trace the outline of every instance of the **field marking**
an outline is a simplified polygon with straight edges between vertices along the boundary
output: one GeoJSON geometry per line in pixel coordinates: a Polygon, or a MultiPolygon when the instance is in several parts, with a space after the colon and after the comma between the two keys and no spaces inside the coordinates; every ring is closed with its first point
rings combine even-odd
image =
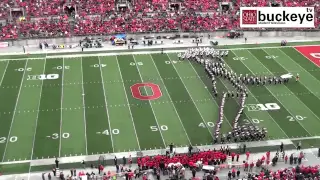
{"type": "Polygon", "coordinates": [[[133,118],[133,117],[129,103],[128,97],[125,87],[123,79],[122,74],[118,60],[118,58],[116,55],[116,61],[118,68],[119,74],[120,72],[120,77],[122,82],[122,86],[125,94],[126,100],[128,107],[131,119],[135,133],[135,135],[136,137],[139,150],[140,152],[141,150],[140,144],[136,129],[135,124],[133,118]]]}
{"type": "MultiPolygon", "coordinates": [[[[181,81],[183,85],[190,97],[200,116],[204,124],[206,124],[206,122],[203,117],[201,113],[200,112],[200,111],[195,102],[193,99],[193,98],[190,93],[185,84],[183,80],[180,78],[181,81]]],[[[171,63],[171,64],[174,68],[178,76],[180,77],[180,75],[177,70],[174,64],[175,63],[171,63]]],[[[214,140],[214,137],[210,130],[208,126],[207,127],[207,131],[208,129],[209,133],[212,137],[214,140]]],[[[166,53],[167,56],[170,61],[172,62],[172,61],[169,55],[166,53]]]]}
{"type": "Polygon", "coordinates": [[[3,162],[5,158],[6,152],[10,137],[13,124],[15,117],[16,109],[18,104],[21,91],[23,82],[24,82],[24,77],[26,72],[26,68],[28,63],[28,59],[25,64],[25,65],[22,77],[20,84],[20,86],[16,100],[16,101],[13,114],[12,117],[10,126],[8,135],[4,151],[2,159],[2,163],[3,162]]]}
{"type": "MultiPolygon", "coordinates": [[[[106,106],[100,106],[89,106],[73,107],[69,107],[54,109],[44,109],[40,110],[34,109],[27,109],[21,110],[17,109],[16,112],[19,113],[36,113],[40,111],[57,111],[61,110],[68,111],[73,111],[81,109],[90,108],[103,108],[106,106]]],[[[278,96],[276,97],[291,96],[302,96],[311,94],[313,94],[309,92],[307,93],[289,93],[283,94],[265,95],[260,96],[256,95],[255,97],[271,97],[278,96]]],[[[165,101],[151,102],[152,104],[156,104],[175,103],[188,103],[193,101],[191,100],[184,100],[182,101],[165,101]]],[[[108,107],[114,108],[128,106],[139,106],[139,104],[132,104],[126,103],[128,104],[108,104],[108,107]]],[[[211,98],[207,99],[199,99],[193,100],[196,102],[205,103],[212,100],[211,99],[211,98]]],[[[13,111],[11,112],[0,112],[0,114],[12,113],[13,111]]],[[[319,92],[314,92],[317,94],[319,94],[319,92]]]]}
{"type": "MultiPolygon", "coordinates": [[[[38,114],[37,112],[36,121],[34,132],[32,146],[31,154],[30,159],[33,159],[34,148],[36,136],[37,129],[38,123],[39,112],[38,114]]],[[[42,94],[42,87],[44,80],[42,80],[41,85],[40,94],[39,96],[38,109],[39,111],[40,107],[42,94]]],[[[43,73],[41,74],[45,74],[46,64],[46,59],[44,59],[45,63],[44,61],[43,73]]],[[[30,176],[31,166],[30,164],[29,169],[28,180],[30,180],[30,176]]]]}
{"type": "MultiPolygon", "coordinates": [[[[81,69],[80,67],[81,72],[82,84],[82,103],[84,109],[85,107],[85,97],[84,99],[85,94],[83,93],[85,93],[83,83],[83,71],[82,60],[82,56],[80,60],[81,64],[81,69]]],[[[86,148],[85,146],[86,150],[85,148],[86,151],[86,154],[88,154],[87,136],[86,123],[87,123],[86,120],[86,112],[87,111],[83,110],[83,115],[84,117],[83,119],[84,123],[85,139],[86,146],[85,144],[86,148]]]]}
{"type": "MultiPolygon", "coordinates": [[[[63,89],[64,85],[64,58],[62,58],[62,68],[63,66],[62,70],[61,81],[62,82],[61,87],[61,100],[60,107],[63,108],[63,103],[64,87],[63,89]]],[[[59,155],[57,156],[61,157],[62,136],[62,127],[63,119],[62,121],[63,117],[63,112],[61,109],[60,113],[61,111],[60,116],[60,131],[59,138],[60,136],[59,143],[59,155]]]]}
{"type": "MultiPolygon", "coordinates": [[[[303,102],[296,96],[295,95],[296,99],[298,99],[303,105],[304,103],[304,107],[305,105],[313,115],[314,113],[314,116],[318,118],[318,120],[320,120],[318,116],[303,102]]],[[[314,94],[315,96],[315,93],[313,93],[314,92],[310,90],[308,87],[301,83],[301,84],[309,90],[309,92],[312,92],[313,95],[314,94]]],[[[286,70],[288,70],[286,68],[279,63],[276,64],[278,64],[286,70]]],[[[286,87],[288,90],[294,94],[288,87],[286,87]]],[[[287,55],[293,62],[295,60],[293,60],[287,55]]],[[[270,54],[265,51],[269,56],[270,54]]],[[[302,69],[304,68],[299,65],[302,69]]],[[[317,96],[316,97],[320,100],[317,96]]],[[[283,53],[285,54],[284,51],[283,53]]],[[[261,61],[260,63],[262,64],[261,61]]],[[[265,65],[264,67],[266,68],[265,65]]],[[[311,74],[310,75],[313,77],[311,74]]]]}
{"type": "MultiPolygon", "coordinates": [[[[292,116],[293,116],[293,112],[292,114],[291,111],[285,106],[284,105],[280,100],[280,99],[275,96],[274,96],[290,114],[292,116]]],[[[257,61],[263,66],[268,70],[270,70],[264,66],[265,65],[261,63],[251,52],[247,50],[251,56],[253,56],[256,60],[257,61]]],[[[298,121],[297,121],[303,129],[305,129],[306,132],[311,136],[311,133],[298,121]]],[[[246,63],[240,62],[245,65],[252,74],[254,75],[254,74],[249,67],[246,66],[248,65],[244,64],[246,63]]],[[[266,87],[271,94],[273,95],[273,93],[266,85],[266,87]]],[[[286,87],[291,93],[292,91],[290,90],[286,87]]],[[[299,99],[300,103],[301,102],[299,98],[295,97],[298,99],[299,99]]],[[[270,73],[272,74],[271,71],[270,73]]]]}
{"type": "MultiPolygon", "coordinates": [[[[288,139],[289,137],[281,127],[275,120],[267,110],[268,117],[269,116],[272,120],[278,127],[283,133],[286,137],[287,136],[288,139]]],[[[256,98],[256,97],[251,91],[249,87],[245,84],[243,84],[251,95],[252,95],[253,99],[257,100],[255,101],[259,103],[261,102],[256,98]]],[[[233,69],[226,63],[225,63],[228,68],[229,66],[230,71],[231,70],[233,69]]],[[[235,55],[238,57],[234,51],[232,51],[234,54],[235,55]]],[[[252,74],[252,71],[246,66],[251,72],[252,74]]],[[[253,123],[251,120],[250,121],[253,123]]],[[[274,96],[273,94],[272,96],[274,96]]],[[[247,117],[249,117],[248,115],[247,117]]]]}
{"type": "MultiPolygon", "coordinates": [[[[199,80],[201,81],[204,86],[206,86],[205,84],[198,73],[195,69],[191,62],[188,60],[188,62],[192,68],[195,73],[196,73],[199,80]]],[[[212,93],[207,89],[209,88],[205,88],[209,94],[211,98],[210,98],[214,103],[214,105],[215,103],[218,109],[220,107],[218,103],[217,103],[212,95],[212,93]]],[[[223,116],[227,121],[227,122],[229,125],[232,130],[232,125],[230,123],[228,119],[225,115],[224,113],[223,116]]],[[[207,126],[207,122],[205,125],[207,126]]],[[[207,78],[209,78],[208,76],[207,78]]],[[[207,128],[209,128],[208,126],[207,128]]],[[[210,133],[212,133],[211,131],[210,133]]]]}
{"type": "MultiPolygon", "coordinates": [[[[163,83],[165,89],[170,101],[172,102],[172,100],[168,90],[167,89],[165,84],[157,67],[152,56],[151,55],[150,53],[151,61],[152,61],[155,68],[160,78],[162,83],[163,83]]],[[[174,104],[175,103],[171,103],[175,111],[176,115],[177,115],[180,122],[185,133],[188,140],[191,145],[192,145],[192,144],[185,128],[183,123],[182,122],[182,121],[179,114],[178,113],[174,104]]]]}
{"type": "MultiPolygon", "coordinates": [[[[309,72],[305,69],[299,64],[295,61],[289,56],[287,54],[280,50],[277,51],[279,51],[289,58],[290,60],[296,64],[307,73],[320,84],[320,81],[316,78],[309,72]]],[[[303,84],[307,89],[311,92],[320,100],[320,99],[316,94],[316,93],[311,90],[305,85],[303,84]]],[[[279,63],[278,63],[279,65],[283,67],[283,68],[287,70],[286,68],[279,63]]],[[[264,51],[268,54],[265,50],[264,51]]],[[[320,71],[320,68],[319,69],[320,71]]],[[[301,84],[301,81],[300,82],[301,84]]]]}
{"type": "MultiPolygon", "coordinates": [[[[4,77],[6,73],[9,63],[9,61],[8,61],[5,68],[1,78],[1,80],[0,84],[2,85],[4,77]]],[[[3,162],[5,155],[5,153],[3,155],[2,163],[3,162]]],[[[6,151],[6,148],[7,144],[5,147],[5,151],[4,152],[6,151]]],[[[10,135],[10,131],[8,135],[9,137],[10,135]]],[[[8,139],[7,140],[8,142],[8,139]]]]}
{"type": "MultiPolygon", "coordinates": [[[[159,125],[158,120],[156,116],[152,105],[150,101],[148,100],[149,103],[151,108],[157,124],[158,129],[164,144],[165,148],[167,147],[166,143],[163,136],[162,131],[159,125]]],[[[139,74],[141,81],[142,83],[143,81],[143,79],[139,68],[136,61],[134,56],[132,56],[135,63],[135,65],[139,74]]],[[[146,87],[145,89],[145,85],[144,88],[145,92],[147,92],[146,87]]]]}
{"type": "MultiPolygon", "coordinates": [[[[308,60],[313,63],[316,67],[320,68],[320,66],[313,61],[307,57],[301,52],[296,49],[295,47],[304,47],[302,46],[297,45],[299,46],[294,46],[293,49],[298,52],[298,53],[302,55],[308,60]]],[[[318,45],[313,45],[316,46],[320,46],[318,45]]]]}
{"type": "MultiPolygon", "coordinates": [[[[105,104],[106,113],[107,115],[109,128],[110,136],[111,141],[112,145],[113,152],[115,152],[113,138],[112,133],[113,135],[112,131],[112,127],[111,126],[109,113],[108,108],[107,97],[105,93],[105,90],[104,83],[102,83],[103,92],[105,104]]],[[[100,75],[102,82],[103,80],[102,69],[100,65],[99,66],[100,75]]],[[[98,56],[98,60],[99,64],[101,64],[100,57],[101,56],[98,56]]]]}
{"type": "MultiPolygon", "coordinates": [[[[316,117],[318,117],[316,118],[320,121],[319,117],[303,102],[300,100],[301,99],[297,97],[299,96],[294,96],[303,104],[305,105],[303,106],[306,106],[312,114],[316,117]]],[[[312,92],[312,95],[313,93],[317,98],[318,99],[320,100],[318,96],[315,95],[312,90],[311,90],[306,86],[300,82],[304,87],[310,91],[308,92],[312,92]]],[[[276,63],[285,69],[286,71],[287,69],[279,63],[276,63]]],[[[292,90],[287,87],[288,90],[293,93],[294,92],[290,91],[292,90]]],[[[293,60],[288,56],[293,62],[295,60],[293,60]]],[[[269,56],[270,54],[265,51],[269,56]]],[[[302,69],[304,68],[299,65],[302,69]]],[[[313,77],[311,74],[310,75],[313,77]]]]}

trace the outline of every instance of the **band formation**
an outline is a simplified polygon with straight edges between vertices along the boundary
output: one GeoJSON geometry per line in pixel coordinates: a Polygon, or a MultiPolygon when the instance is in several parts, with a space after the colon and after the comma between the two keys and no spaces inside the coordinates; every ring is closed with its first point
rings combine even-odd
{"type": "MultiPolygon", "coordinates": [[[[261,128],[252,124],[250,125],[244,125],[240,126],[239,120],[240,120],[244,110],[246,98],[248,97],[248,93],[247,86],[250,85],[258,85],[256,86],[271,84],[283,84],[288,83],[290,78],[293,78],[291,73],[280,76],[268,77],[267,76],[243,75],[242,74],[238,75],[229,68],[227,68],[224,58],[228,56],[229,50],[220,50],[212,48],[207,47],[203,48],[199,47],[200,48],[191,48],[182,53],[179,53],[178,56],[179,60],[189,60],[197,63],[203,66],[208,76],[212,81],[212,92],[213,96],[217,98],[219,94],[216,85],[216,78],[220,78],[232,84],[234,91],[222,92],[221,95],[221,103],[219,109],[219,116],[214,130],[214,137],[215,135],[214,143],[218,143],[233,142],[231,141],[237,142],[263,140],[267,135],[267,128],[261,128]],[[233,121],[232,127],[232,131],[225,134],[220,134],[220,130],[223,123],[224,112],[223,112],[226,98],[238,98],[240,107],[236,116],[233,121]]],[[[296,81],[300,80],[299,79],[299,74],[297,74],[296,81]]]]}

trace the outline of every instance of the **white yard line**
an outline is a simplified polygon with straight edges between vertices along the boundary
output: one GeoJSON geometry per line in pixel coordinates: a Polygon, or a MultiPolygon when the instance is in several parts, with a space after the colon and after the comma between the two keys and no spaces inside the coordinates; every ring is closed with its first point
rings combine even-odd
{"type": "MultiPolygon", "coordinates": [[[[295,61],[289,56],[287,54],[280,50],[277,50],[282,52],[280,53],[282,53],[290,59],[292,59],[290,60],[301,68],[307,73],[320,84],[320,81],[316,78],[309,72],[299,64],[295,61]]],[[[320,99],[316,94],[316,93],[311,90],[305,85],[303,84],[307,89],[311,92],[319,99],[320,99]]],[[[284,68],[284,69],[288,71],[285,67],[286,66],[284,66],[279,63],[278,64],[284,68]]],[[[264,51],[268,54],[265,50],[264,51]]],[[[299,82],[302,83],[302,81],[299,82]]],[[[309,58],[308,60],[310,61],[309,58]]]]}
{"type": "MultiPolygon", "coordinates": [[[[104,83],[102,83],[103,91],[104,98],[106,111],[107,116],[108,120],[109,129],[110,135],[112,146],[113,152],[115,152],[113,138],[112,133],[113,135],[110,121],[110,118],[108,108],[107,97],[105,93],[105,90],[104,83]]],[[[100,58],[100,56],[98,56],[99,64],[100,75],[101,77],[101,81],[104,82],[102,72],[100,58]]]]}
{"type": "MultiPolygon", "coordinates": [[[[205,83],[203,82],[200,76],[193,66],[191,62],[188,60],[187,60],[195,73],[196,73],[198,78],[203,85],[204,86],[206,87],[205,83]]],[[[208,90],[207,91],[212,100],[212,103],[213,101],[215,105],[216,103],[217,108],[219,108],[219,104],[217,103],[212,95],[212,92],[209,91],[208,87],[204,89],[208,90]]],[[[232,130],[232,126],[226,116],[223,114],[223,116],[231,128],[232,130]]],[[[204,125],[207,126],[207,123],[204,125]]],[[[217,116],[216,118],[218,118],[217,116]]],[[[209,128],[208,126],[207,128],[209,128]]]]}
{"type": "MultiPolygon", "coordinates": [[[[173,102],[170,95],[168,90],[167,89],[162,77],[161,76],[161,75],[156,65],[152,56],[151,57],[151,53],[150,55],[151,59],[160,78],[163,84],[165,89],[170,101],[173,102]]],[[[179,115],[174,104],[175,103],[171,103],[175,111],[176,115],[177,115],[180,122],[184,131],[189,142],[189,144],[192,144],[185,128],[179,115]]]]}
{"type": "MultiPolygon", "coordinates": [[[[273,121],[284,134],[288,139],[289,137],[285,132],[275,120],[270,114],[271,113],[267,112],[269,117],[270,117],[273,121]]],[[[256,101],[257,102],[259,102],[255,95],[254,96],[252,92],[251,92],[249,87],[245,84],[244,85],[248,91],[256,101]]],[[[228,68],[229,66],[230,71],[231,70],[233,69],[226,63],[225,63],[228,68]]],[[[239,56],[238,57],[234,51],[232,51],[238,58],[239,56]]],[[[247,65],[246,67],[248,68],[247,65]]]]}
{"type": "MultiPolygon", "coordinates": [[[[181,77],[180,76],[174,64],[175,63],[171,63],[177,74],[187,92],[191,99],[199,114],[204,124],[207,124],[202,115],[200,112],[200,111],[197,106],[197,105],[193,99],[193,98],[190,93],[181,77]]],[[[210,127],[206,126],[208,131],[209,131],[209,133],[212,137],[214,140],[214,137],[212,133],[213,129],[214,128],[208,128],[210,127]]],[[[166,53],[167,56],[170,61],[172,62],[172,61],[169,55],[166,53]]]]}
{"type": "MultiPolygon", "coordinates": [[[[18,94],[17,96],[15,105],[12,117],[10,126],[8,136],[6,140],[6,143],[2,159],[2,163],[4,161],[5,157],[8,144],[9,140],[10,142],[10,137],[13,124],[15,117],[16,109],[18,104],[21,91],[24,80],[25,74],[27,70],[26,70],[28,62],[28,59],[25,64],[24,70],[21,81],[18,94]]],[[[1,102],[4,103],[6,102],[1,102]]]]}
{"type": "Polygon", "coordinates": [[[60,136],[59,143],[59,155],[57,156],[61,157],[61,151],[62,133],[63,113],[63,103],[64,87],[63,89],[64,85],[64,58],[61,60],[63,61],[62,66],[62,71],[61,75],[62,73],[61,79],[62,77],[61,83],[62,81],[61,86],[61,102],[60,107],[61,111],[60,118],[60,129],[59,138],[60,136]]]}
{"type": "MultiPolygon", "coordinates": [[[[163,136],[162,131],[158,122],[158,120],[153,108],[152,104],[149,99],[148,101],[151,108],[157,124],[158,130],[160,134],[163,141],[163,143],[165,147],[166,149],[167,147],[167,146],[163,136]]],[[[143,80],[142,76],[140,72],[140,70],[138,66],[134,56],[133,55],[134,62],[135,60],[135,65],[138,71],[141,81],[143,82],[143,80]]],[[[145,91],[147,92],[146,88],[145,90],[145,85],[144,87],[145,91]]]]}
{"type": "Polygon", "coordinates": [[[122,74],[118,60],[117,56],[115,56],[116,58],[116,60],[118,68],[120,75],[121,81],[122,81],[121,85],[122,84],[126,99],[127,104],[128,106],[131,119],[135,133],[135,135],[136,137],[139,150],[141,151],[140,143],[139,140],[136,129],[132,114],[129,101],[128,98],[126,90],[123,81],[124,83],[123,79],[122,74]]]}
{"type": "MultiPolygon", "coordinates": [[[[307,59],[315,65],[316,67],[320,67],[320,66],[307,57],[304,54],[299,51],[296,48],[294,48],[296,52],[297,51],[299,54],[303,55],[307,59]]],[[[301,46],[294,46],[294,47],[301,47],[301,46]]],[[[319,46],[319,45],[318,45],[319,46]]],[[[303,46],[302,46],[303,47],[303,46]]],[[[283,53],[284,53],[284,52],[283,53]]]]}
{"type": "MultiPolygon", "coordinates": [[[[283,105],[279,98],[276,98],[278,97],[274,95],[272,91],[267,87],[269,86],[265,86],[272,95],[280,102],[285,109],[289,112],[292,117],[293,115],[293,113],[287,108],[286,107],[285,105],[284,107],[284,103],[283,105]]],[[[269,70],[269,69],[264,66],[251,52],[247,50],[251,55],[251,57],[252,55],[254,59],[255,57],[256,61],[257,61],[265,68],[269,71],[270,74],[272,74],[269,70]]],[[[310,135],[313,135],[306,129],[305,128],[299,121],[297,121],[304,130],[310,135]]],[[[254,75],[255,75],[251,70],[245,63],[241,62],[243,64],[245,65],[243,66],[246,66],[250,72],[254,75]]],[[[289,90],[287,87],[286,88],[289,90]]]]}
{"type": "MultiPolygon", "coordinates": [[[[303,106],[306,106],[312,114],[316,117],[318,117],[316,118],[320,121],[319,117],[303,102],[296,96],[295,95],[296,99],[297,99],[303,104],[305,105],[303,106]]],[[[301,84],[305,87],[317,97],[317,99],[318,99],[320,100],[315,94],[313,91],[312,91],[300,81],[301,84]]],[[[279,63],[276,63],[285,69],[286,71],[287,69],[279,63]]],[[[294,94],[294,92],[293,92],[287,87],[288,90],[294,94]]],[[[295,62],[294,60],[293,60],[288,56],[291,60],[295,62]]],[[[269,56],[270,54],[265,51],[269,56]]],[[[299,65],[303,70],[304,68],[299,65]]],[[[271,73],[273,72],[268,71],[271,73]]],[[[313,77],[311,74],[310,75],[313,77]]]]}
{"type": "Polygon", "coordinates": [[[2,85],[3,80],[9,64],[9,61],[6,61],[7,63],[1,78],[0,85],[2,85]]]}
{"type": "Polygon", "coordinates": [[[86,155],[88,155],[88,150],[87,143],[88,145],[87,136],[86,123],[86,119],[85,104],[85,97],[84,99],[85,94],[83,82],[83,73],[82,60],[82,56],[80,60],[81,62],[81,69],[80,67],[81,71],[82,85],[82,99],[83,113],[84,119],[83,117],[84,125],[85,137],[86,155]]]}
{"type": "MultiPolygon", "coordinates": [[[[39,112],[40,108],[42,94],[43,82],[45,80],[41,80],[41,85],[39,98],[38,107],[38,112],[36,118],[36,122],[34,132],[32,146],[31,154],[30,159],[32,159],[33,158],[34,148],[36,135],[38,122],[38,119],[40,111],[39,112]]],[[[46,59],[44,59],[45,63],[44,61],[43,73],[41,74],[45,74],[46,64],[46,59]]],[[[31,166],[30,164],[29,169],[28,180],[30,179],[30,176],[31,166]]]]}

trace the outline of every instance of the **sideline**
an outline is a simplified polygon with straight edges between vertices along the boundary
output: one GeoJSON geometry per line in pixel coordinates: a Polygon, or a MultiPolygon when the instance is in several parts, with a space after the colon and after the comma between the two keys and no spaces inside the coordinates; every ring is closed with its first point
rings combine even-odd
{"type": "MultiPolygon", "coordinates": [[[[88,57],[105,56],[127,55],[132,55],[151,54],[157,54],[163,52],[161,51],[151,51],[141,50],[143,51],[127,52],[113,52],[107,53],[87,54],[83,54],[85,53],[62,55],[55,55],[45,54],[47,55],[43,57],[33,58],[26,58],[6,59],[0,59],[0,61],[19,60],[41,60],[46,58],[47,59],[66,58],[88,57]]],[[[238,47],[240,48],[220,49],[218,50],[228,50],[232,51],[241,50],[260,49],[266,49],[285,48],[291,48],[299,46],[299,47],[303,47],[320,46],[318,45],[297,45],[293,46],[270,46],[260,47],[244,48],[238,47]]],[[[195,48],[193,47],[186,47],[185,49],[175,50],[164,50],[163,53],[174,53],[183,52],[187,49],[190,48],[195,48]]],[[[75,52],[69,52],[72,53],[77,53],[75,52]]],[[[200,47],[203,48],[205,47],[200,47]]]]}
{"type": "MultiPolygon", "coordinates": [[[[60,157],[59,160],[61,164],[70,163],[77,163],[83,160],[87,162],[90,161],[98,161],[99,157],[103,156],[105,160],[112,160],[115,156],[120,157],[129,157],[130,154],[132,158],[140,157],[136,155],[141,151],[132,151],[128,152],[111,153],[105,154],[85,155],[65,157],[60,157]]],[[[310,137],[305,137],[285,139],[269,140],[265,141],[247,142],[246,145],[247,148],[262,147],[274,146],[278,146],[282,143],[285,145],[294,145],[293,141],[299,140],[320,139],[320,136],[314,136],[310,137]]],[[[16,161],[4,162],[0,163],[0,165],[13,164],[26,163],[30,163],[30,166],[35,166],[52,165],[56,158],[49,158],[47,159],[28,160],[16,161]]],[[[197,148],[201,151],[206,151],[214,149],[220,149],[221,146],[228,146],[232,149],[238,149],[242,143],[231,143],[229,144],[206,145],[193,146],[197,148]]],[[[143,156],[153,156],[161,154],[164,155],[166,150],[160,149],[155,149],[153,150],[145,150],[141,152],[143,156]]],[[[187,146],[183,147],[178,147],[173,150],[178,154],[187,153],[188,151],[188,147],[187,146]]]]}

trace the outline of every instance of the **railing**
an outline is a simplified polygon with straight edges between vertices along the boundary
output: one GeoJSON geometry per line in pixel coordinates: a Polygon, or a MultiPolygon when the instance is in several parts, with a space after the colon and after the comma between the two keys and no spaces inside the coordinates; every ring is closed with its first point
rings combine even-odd
{"type": "MultiPolygon", "coordinates": [[[[5,42],[26,41],[25,45],[28,45],[28,41],[30,42],[35,40],[40,42],[49,40],[54,41],[55,39],[61,42],[69,43],[74,42],[78,42],[85,37],[89,37],[100,38],[104,39],[109,38],[114,35],[123,33],[127,34],[127,37],[139,38],[145,36],[156,36],[154,37],[160,36],[163,38],[167,36],[173,36],[177,35],[177,38],[183,38],[187,37],[191,38],[197,36],[203,36],[207,37],[209,34],[213,38],[217,36],[225,36],[231,31],[224,29],[218,29],[220,30],[208,31],[197,31],[199,32],[191,31],[183,31],[177,30],[158,32],[151,31],[147,32],[140,32],[136,33],[126,32],[121,32],[109,34],[107,33],[95,33],[82,35],[60,36],[52,37],[48,36],[46,37],[42,36],[30,37],[19,37],[15,39],[13,38],[8,38],[0,40],[0,41],[5,42]]],[[[320,29],[299,29],[301,30],[293,29],[261,29],[247,30],[237,29],[245,33],[245,37],[249,33],[255,34],[254,37],[260,37],[277,36],[285,38],[285,37],[300,36],[306,36],[313,37],[318,36],[319,38],[320,33],[320,29]]]]}

